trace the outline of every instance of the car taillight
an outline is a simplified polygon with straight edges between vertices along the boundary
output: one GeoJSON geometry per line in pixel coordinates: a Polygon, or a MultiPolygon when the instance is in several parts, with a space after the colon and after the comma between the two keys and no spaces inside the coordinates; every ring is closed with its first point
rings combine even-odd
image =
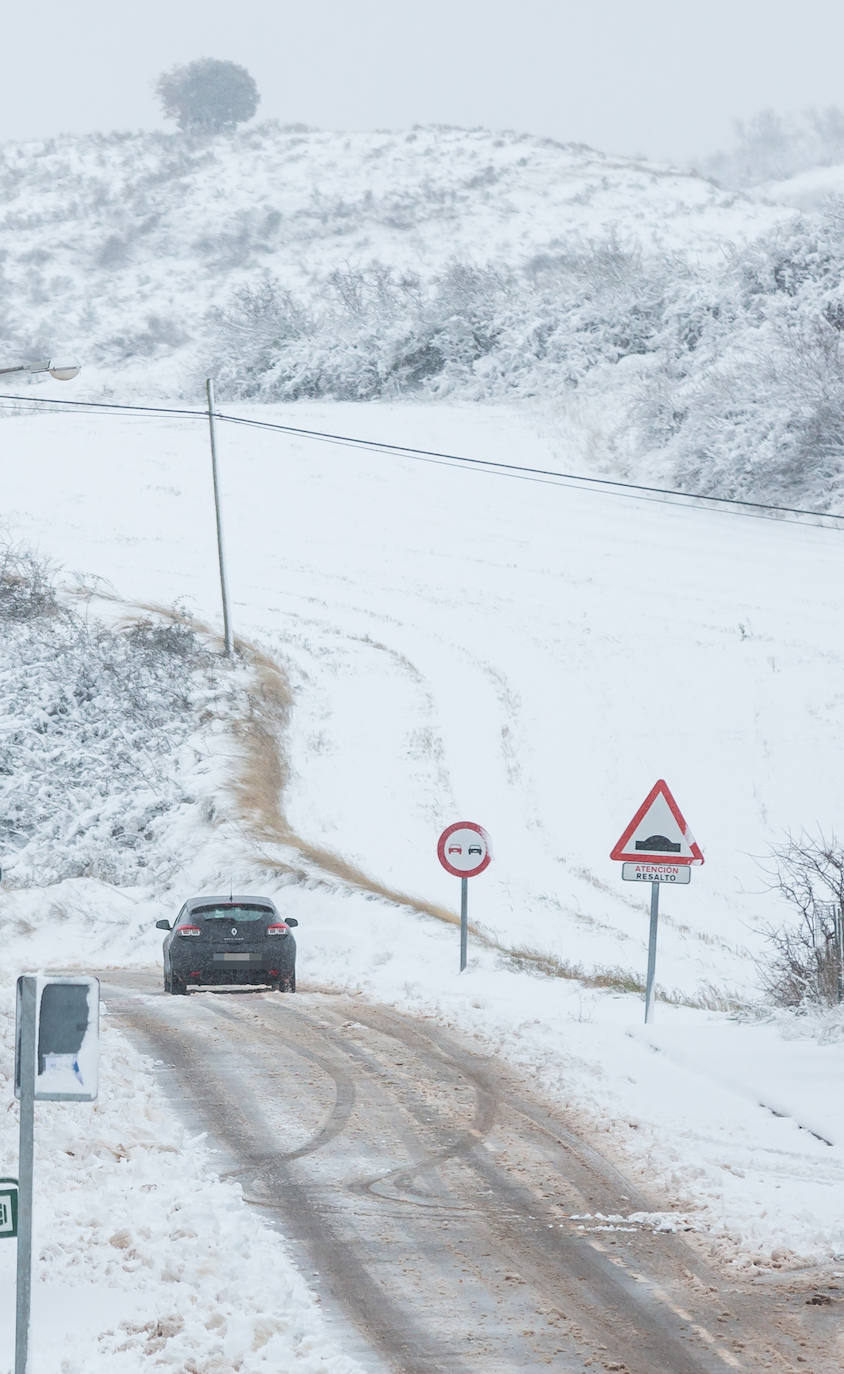
{"type": "Polygon", "coordinates": [[[289,927],[283,923],[276,923],[268,925],[265,933],[269,936],[286,936],[289,932],[289,927]]]}
{"type": "Polygon", "coordinates": [[[176,933],[181,936],[191,937],[200,936],[201,932],[201,928],[191,925],[181,925],[176,928],[176,933]]]}

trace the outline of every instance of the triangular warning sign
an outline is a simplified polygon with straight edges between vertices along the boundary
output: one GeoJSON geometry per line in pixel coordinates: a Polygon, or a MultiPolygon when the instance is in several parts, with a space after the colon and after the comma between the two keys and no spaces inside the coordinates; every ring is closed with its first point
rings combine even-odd
{"type": "Polygon", "coordinates": [[[654,863],[697,865],[704,863],[704,857],[689,829],[665,781],[659,780],[645,799],[609,855],[614,860],[629,862],[644,861],[654,863]]]}

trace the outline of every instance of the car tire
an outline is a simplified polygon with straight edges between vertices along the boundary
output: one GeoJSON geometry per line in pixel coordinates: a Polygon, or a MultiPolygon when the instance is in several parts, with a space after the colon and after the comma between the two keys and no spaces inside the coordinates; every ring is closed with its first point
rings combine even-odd
{"type": "Polygon", "coordinates": [[[165,971],[163,977],[163,984],[165,993],[169,993],[172,991],[170,975],[165,971]]]}
{"type": "Polygon", "coordinates": [[[187,995],[187,986],[185,982],[174,975],[171,974],[169,992],[174,995],[187,995]]]}
{"type": "Polygon", "coordinates": [[[279,991],[280,987],[280,982],[277,980],[269,980],[267,984],[268,990],[275,992],[279,991]]]}
{"type": "Polygon", "coordinates": [[[295,993],[296,989],[296,982],[295,971],[294,971],[288,975],[286,975],[281,985],[284,992],[295,993]]]}

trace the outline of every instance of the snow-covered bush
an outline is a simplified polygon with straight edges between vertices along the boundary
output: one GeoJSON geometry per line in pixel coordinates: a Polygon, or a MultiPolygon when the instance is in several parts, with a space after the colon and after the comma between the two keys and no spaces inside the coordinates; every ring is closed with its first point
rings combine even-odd
{"type": "Polygon", "coordinates": [[[0,620],[14,624],[57,615],[59,610],[58,599],[48,568],[26,551],[7,546],[0,548],[0,620]]]}
{"type": "Polygon", "coordinates": [[[821,217],[787,227],[735,254],[725,271],[696,283],[681,307],[686,329],[661,338],[650,369],[644,371],[634,407],[639,451],[656,450],[672,483],[690,491],[841,509],[844,480],[844,208],[833,206],[821,217]]]}
{"type": "Polygon", "coordinates": [[[844,912],[844,848],[835,836],[819,833],[791,837],[773,850],[767,871],[773,886],[795,910],[796,922],[766,930],[771,955],[760,967],[762,984],[771,1000],[778,1006],[800,1009],[821,1006],[837,1006],[843,982],[836,930],[844,912]]]}
{"type": "Polygon", "coordinates": [[[83,875],[122,885],[148,877],[148,855],[168,855],[167,829],[176,811],[191,804],[179,764],[197,725],[199,709],[222,693],[213,668],[216,661],[185,619],[137,621],[124,630],[110,627],[62,606],[49,574],[34,557],[6,549],[0,555],[0,683],[4,701],[4,722],[0,735],[0,833],[5,881],[10,886],[52,882],[83,875]]]}
{"type": "Polygon", "coordinates": [[[266,275],[255,287],[240,287],[225,307],[213,313],[215,375],[231,397],[268,400],[328,397],[340,400],[361,400],[419,392],[468,395],[478,399],[557,393],[583,379],[594,367],[653,350],[666,329],[667,302],[688,273],[680,262],[653,261],[610,242],[576,252],[536,258],[523,268],[473,265],[456,261],[431,279],[382,267],[331,272],[319,292],[298,297],[266,275]]]}
{"type": "Polygon", "coordinates": [[[298,296],[266,275],[254,286],[242,287],[212,316],[214,371],[231,398],[270,400],[314,399],[365,400],[411,394],[491,400],[536,395],[561,401],[577,387],[599,404],[609,390],[627,415],[633,470],[645,459],[671,484],[690,491],[836,509],[844,497],[844,209],[832,207],[823,216],[791,225],[733,255],[722,267],[696,270],[681,260],[655,259],[608,242],[570,253],[538,256],[521,268],[454,263],[431,280],[381,267],[332,273],[318,292],[298,296]]]}

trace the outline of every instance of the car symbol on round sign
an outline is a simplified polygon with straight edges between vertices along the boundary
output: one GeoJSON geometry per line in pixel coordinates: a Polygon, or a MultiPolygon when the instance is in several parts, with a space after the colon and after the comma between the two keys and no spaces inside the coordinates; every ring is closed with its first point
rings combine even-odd
{"type": "Polygon", "coordinates": [[[438,858],[443,867],[454,876],[465,878],[476,876],[485,870],[491,861],[491,849],[488,835],[481,826],[473,822],[464,822],[453,823],[443,831],[439,839],[437,849],[438,858]]]}

